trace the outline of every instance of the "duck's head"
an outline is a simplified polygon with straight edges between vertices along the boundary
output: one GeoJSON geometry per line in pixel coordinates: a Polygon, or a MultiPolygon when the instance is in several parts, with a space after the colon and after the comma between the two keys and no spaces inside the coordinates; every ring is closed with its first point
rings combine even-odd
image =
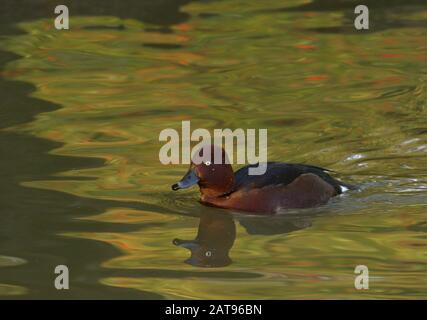
{"type": "Polygon", "coordinates": [[[176,190],[188,188],[198,183],[201,192],[204,196],[213,197],[217,197],[232,191],[235,181],[233,169],[229,162],[228,157],[224,149],[215,145],[208,145],[201,148],[193,155],[189,170],[179,182],[172,185],[172,189],[176,190]]]}

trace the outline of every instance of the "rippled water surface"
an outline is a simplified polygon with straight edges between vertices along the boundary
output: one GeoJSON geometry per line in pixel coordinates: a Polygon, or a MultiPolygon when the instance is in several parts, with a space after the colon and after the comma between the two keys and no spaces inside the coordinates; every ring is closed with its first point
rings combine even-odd
{"type": "Polygon", "coordinates": [[[354,32],[352,1],[296,1],[234,1],[137,1],[119,2],[114,6],[100,2],[97,9],[70,4],[70,31],[55,30],[49,5],[14,11],[13,1],[0,27],[0,141],[1,155],[0,204],[0,297],[5,298],[280,298],[427,298],[427,3],[423,1],[397,1],[391,6],[372,1],[370,32],[354,32]],[[174,193],[169,187],[185,173],[186,165],[164,166],[158,160],[160,130],[167,128],[179,129],[182,120],[191,120],[192,128],[268,128],[268,160],[309,163],[330,168],[342,179],[359,185],[361,190],[350,192],[317,209],[297,211],[274,217],[256,217],[200,205],[196,189],[174,193]],[[70,290],[58,292],[53,288],[54,266],[65,263],[70,269],[70,290]],[[354,290],[354,266],[367,265],[371,276],[369,291],[354,290]]]}

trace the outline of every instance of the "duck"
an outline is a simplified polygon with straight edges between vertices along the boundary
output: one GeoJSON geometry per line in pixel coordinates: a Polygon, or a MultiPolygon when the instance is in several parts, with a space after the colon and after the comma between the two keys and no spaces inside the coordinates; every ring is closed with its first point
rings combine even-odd
{"type": "Polygon", "coordinates": [[[181,180],[170,187],[175,191],[198,185],[200,192],[200,202],[204,205],[253,213],[275,214],[291,209],[300,209],[317,207],[328,203],[330,199],[354,188],[351,184],[344,183],[330,175],[332,171],[318,166],[296,163],[266,162],[266,171],[261,175],[249,175],[249,169],[259,164],[252,164],[245,166],[234,172],[227,155],[222,147],[215,145],[201,147],[197,152],[198,158],[204,161],[195,161],[193,156],[188,170],[181,180]],[[216,152],[221,155],[221,161],[212,161],[216,152]],[[210,152],[204,152],[205,148],[210,148],[210,152]]]}

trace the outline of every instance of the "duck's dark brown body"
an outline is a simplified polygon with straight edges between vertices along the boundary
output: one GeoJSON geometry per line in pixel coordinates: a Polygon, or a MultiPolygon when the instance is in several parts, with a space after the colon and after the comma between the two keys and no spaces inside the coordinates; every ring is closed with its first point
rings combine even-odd
{"type": "Polygon", "coordinates": [[[236,172],[236,180],[233,192],[219,197],[211,197],[202,195],[201,202],[206,204],[224,208],[231,208],[244,211],[273,213],[282,209],[314,207],[327,203],[329,199],[341,193],[341,183],[334,179],[321,168],[296,164],[274,163],[268,163],[267,172],[261,176],[249,176],[247,173],[250,166],[243,168],[236,172]]]}

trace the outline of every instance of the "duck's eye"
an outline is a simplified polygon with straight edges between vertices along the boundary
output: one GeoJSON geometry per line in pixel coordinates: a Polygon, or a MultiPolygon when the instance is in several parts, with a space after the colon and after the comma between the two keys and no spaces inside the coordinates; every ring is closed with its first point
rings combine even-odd
{"type": "Polygon", "coordinates": [[[212,252],[210,251],[206,251],[205,256],[207,257],[211,257],[212,256],[212,252]]]}
{"type": "Polygon", "coordinates": [[[211,164],[211,162],[210,161],[206,161],[205,164],[206,166],[210,166],[211,164]]]}

